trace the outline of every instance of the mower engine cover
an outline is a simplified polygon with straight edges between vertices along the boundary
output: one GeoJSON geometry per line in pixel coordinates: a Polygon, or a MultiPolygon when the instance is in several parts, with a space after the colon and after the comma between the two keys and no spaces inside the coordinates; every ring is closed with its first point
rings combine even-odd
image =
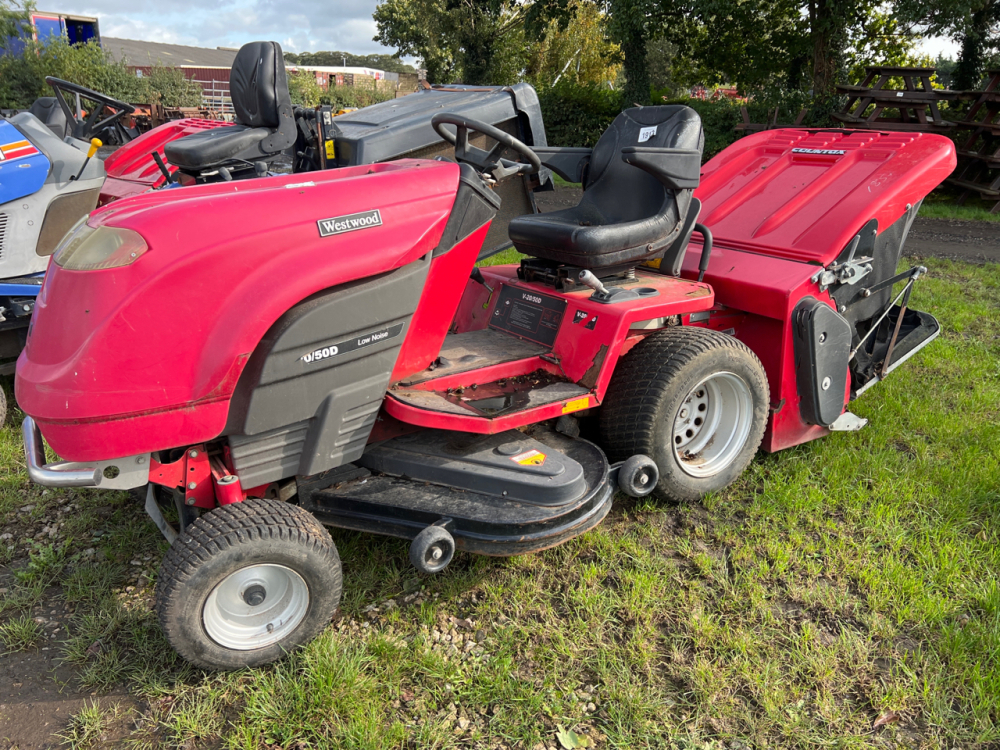
{"type": "MultiPolygon", "coordinates": [[[[410,285],[402,279],[394,294],[418,298],[429,259],[442,237],[458,193],[460,166],[452,162],[405,161],[153,192],[115,202],[94,212],[88,221],[86,243],[130,248],[117,266],[74,271],[83,264],[65,259],[82,251],[72,236],[63,243],[47,273],[26,347],[19,360],[15,387],[19,406],[34,418],[52,447],[63,459],[83,461],[136,454],[211,440],[222,433],[230,413],[230,401],[245,366],[266,333],[285,313],[318,293],[386,275],[416,273],[410,285]]],[[[318,355],[302,341],[289,341],[291,362],[315,372],[334,363],[326,357],[339,340],[323,340],[318,355]]],[[[367,320],[395,303],[380,287],[355,304],[356,315],[367,320]]],[[[429,356],[411,360],[416,371],[429,365],[429,356]]],[[[392,341],[406,339],[404,329],[392,341]]],[[[441,324],[441,338],[451,318],[441,324]]]]}
{"type": "Polygon", "coordinates": [[[706,163],[695,196],[703,202],[700,221],[711,229],[717,246],[734,248],[773,257],[822,266],[830,265],[869,221],[876,220],[880,232],[895,223],[951,173],[955,165],[955,147],[948,139],[934,134],[836,130],[805,130],[783,129],[746,136],[706,163]]]}

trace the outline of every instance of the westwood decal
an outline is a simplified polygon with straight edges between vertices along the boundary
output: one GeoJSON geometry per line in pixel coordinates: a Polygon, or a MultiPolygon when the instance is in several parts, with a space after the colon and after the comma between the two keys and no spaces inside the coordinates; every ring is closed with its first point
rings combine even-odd
{"type": "Polygon", "coordinates": [[[317,224],[320,236],[324,237],[383,225],[380,213],[378,209],[326,219],[318,220],[317,224]]]}

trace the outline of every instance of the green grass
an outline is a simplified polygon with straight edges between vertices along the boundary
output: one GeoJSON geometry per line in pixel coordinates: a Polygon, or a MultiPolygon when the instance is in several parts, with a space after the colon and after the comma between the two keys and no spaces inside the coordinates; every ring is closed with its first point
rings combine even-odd
{"type": "Polygon", "coordinates": [[[510,264],[517,264],[525,256],[512,247],[510,247],[478,263],[479,266],[488,266],[510,264]]]}
{"type": "Polygon", "coordinates": [[[106,743],[108,730],[126,713],[118,703],[103,709],[95,699],[88,704],[70,720],[69,725],[65,731],[57,735],[66,745],[74,750],[86,750],[110,746],[106,743]]]}
{"type": "MultiPolygon", "coordinates": [[[[700,504],[679,506],[621,499],[604,523],[583,537],[541,554],[499,560],[460,554],[443,574],[422,579],[410,568],[404,541],[335,530],[345,575],[342,617],[311,645],[272,667],[229,674],[204,674],[183,665],[166,646],[150,608],[155,565],[164,547],[139,505],[124,494],[76,493],[64,538],[51,547],[19,542],[9,566],[20,603],[0,613],[4,628],[27,614],[36,587],[76,608],[61,650],[84,686],[99,692],[124,683],[140,703],[121,743],[126,747],[315,748],[559,748],[558,727],[573,731],[598,748],[872,747],[987,748],[1000,745],[1000,286],[1000,268],[929,260],[930,275],[919,283],[910,303],[939,317],[944,329],[938,340],[851,406],[871,423],[859,433],[842,433],[772,455],[760,454],[736,484],[700,504]],[[879,716],[898,720],[873,729],[879,716]]],[[[36,525],[66,492],[42,493],[26,484],[15,447],[19,438],[13,419],[0,435],[0,521],[26,536],[21,505],[38,502],[36,525]]],[[[63,736],[85,748],[98,724],[115,718],[88,705],[63,736]]]]}
{"type": "Polygon", "coordinates": [[[996,222],[1000,222],[1000,213],[991,213],[995,203],[985,201],[976,196],[970,196],[963,205],[956,205],[957,194],[952,189],[940,188],[928,196],[920,208],[918,216],[922,218],[996,222]]]}
{"type": "Polygon", "coordinates": [[[569,182],[561,178],[557,173],[552,172],[552,177],[554,184],[558,187],[579,188],[583,185],[580,183],[569,182]]]}
{"type": "Polygon", "coordinates": [[[0,645],[7,651],[11,652],[28,650],[36,646],[42,636],[41,627],[28,615],[22,615],[8,619],[5,623],[0,624],[0,645]]]}

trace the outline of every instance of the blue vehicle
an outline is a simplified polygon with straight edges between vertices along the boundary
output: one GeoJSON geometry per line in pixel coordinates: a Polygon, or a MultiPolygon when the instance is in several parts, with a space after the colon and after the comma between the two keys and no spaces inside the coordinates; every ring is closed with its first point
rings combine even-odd
{"type": "MultiPolygon", "coordinates": [[[[24,345],[30,320],[50,256],[64,235],[96,207],[105,178],[104,163],[94,156],[101,143],[96,134],[106,135],[121,129],[120,117],[133,111],[132,107],[89,90],[57,79],[47,79],[57,95],[36,100],[31,109],[0,120],[0,375],[12,375],[16,359],[24,345]],[[72,107],[64,94],[72,94],[72,107]]],[[[6,412],[6,399],[0,389],[0,424],[6,412]]]]}

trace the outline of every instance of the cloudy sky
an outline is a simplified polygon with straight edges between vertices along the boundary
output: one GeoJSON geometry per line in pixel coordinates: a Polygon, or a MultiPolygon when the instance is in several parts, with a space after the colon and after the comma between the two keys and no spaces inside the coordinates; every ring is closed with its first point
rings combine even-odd
{"type": "Polygon", "coordinates": [[[255,0],[218,0],[208,3],[203,0],[79,0],[38,1],[39,8],[99,17],[102,36],[165,42],[198,46],[238,46],[249,41],[264,39],[279,41],[287,51],[344,50],[359,54],[391,52],[372,40],[376,30],[372,17],[376,0],[255,0]]]}

